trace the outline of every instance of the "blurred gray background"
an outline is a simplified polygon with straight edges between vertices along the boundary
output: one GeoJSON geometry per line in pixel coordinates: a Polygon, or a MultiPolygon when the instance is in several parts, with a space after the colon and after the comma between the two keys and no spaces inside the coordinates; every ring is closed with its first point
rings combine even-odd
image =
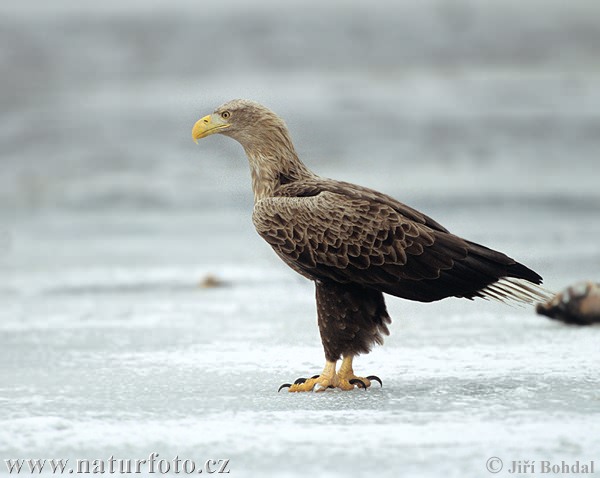
{"type": "Polygon", "coordinates": [[[597,447],[600,433],[579,437],[579,425],[598,421],[597,330],[565,328],[525,311],[454,300],[428,306],[389,300],[395,324],[387,344],[362,361],[384,379],[385,389],[328,397],[275,395],[279,383],[320,371],[322,363],[311,285],[288,271],[254,233],[250,219],[252,202],[248,169],[241,147],[227,138],[212,137],[195,146],[190,137],[193,122],[227,100],[240,97],[257,100],[278,112],[287,122],[301,157],[316,173],[377,188],[433,216],[452,231],[508,253],[540,272],[552,290],[580,279],[598,279],[600,267],[600,3],[593,1],[444,0],[356,2],[279,1],[51,1],[0,3],[0,384],[0,448],[11,458],[64,456],[143,458],[153,451],[197,459],[228,455],[238,476],[266,473],[295,477],[291,465],[317,468],[325,446],[337,464],[328,473],[367,472],[349,458],[377,459],[379,475],[405,470],[425,476],[482,476],[487,455],[507,454],[510,459],[584,458],[597,447]],[[208,274],[216,275],[227,287],[203,291],[197,283],[208,274]],[[354,439],[352,422],[370,419],[370,436],[354,439]],[[348,440],[331,447],[324,429],[348,440]]]}

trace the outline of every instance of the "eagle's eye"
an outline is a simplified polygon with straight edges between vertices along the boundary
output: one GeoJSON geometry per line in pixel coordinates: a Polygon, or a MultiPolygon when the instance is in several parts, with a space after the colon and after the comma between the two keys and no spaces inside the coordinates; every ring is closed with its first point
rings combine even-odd
{"type": "Polygon", "coordinates": [[[224,119],[228,119],[231,115],[232,114],[228,111],[225,111],[221,113],[221,117],[224,119]]]}

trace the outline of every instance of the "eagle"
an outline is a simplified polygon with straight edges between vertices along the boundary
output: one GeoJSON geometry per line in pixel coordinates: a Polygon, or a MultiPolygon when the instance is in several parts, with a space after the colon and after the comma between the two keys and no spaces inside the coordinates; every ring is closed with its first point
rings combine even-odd
{"type": "Polygon", "coordinates": [[[386,308],[384,294],[421,302],[437,301],[448,297],[493,299],[531,304],[548,299],[548,293],[541,287],[542,277],[531,269],[502,253],[454,235],[433,219],[381,192],[354,184],[320,177],[309,169],[299,158],[285,122],[270,109],[254,101],[237,99],[224,104],[194,124],[192,134],[194,141],[215,134],[228,136],[241,144],[249,162],[254,200],[252,219],[257,232],[286,264],[298,273],[314,282],[316,289],[317,321],[325,356],[325,366],[320,374],[283,384],[290,392],[321,391],[331,388],[346,390],[370,387],[372,381],[382,382],[378,376],[358,376],[353,369],[353,357],[368,353],[375,344],[383,344],[391,319],[386,308]]]}

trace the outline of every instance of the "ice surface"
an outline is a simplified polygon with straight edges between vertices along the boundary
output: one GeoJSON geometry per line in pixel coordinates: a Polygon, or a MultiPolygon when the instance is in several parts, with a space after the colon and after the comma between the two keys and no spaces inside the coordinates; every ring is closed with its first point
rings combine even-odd
{"type": "Polygon", "coordinates": [[[599,107],[597,58],[599,6],[595,3],[529,2],[378,2],[378,9],[308,0],[273,9],[275,2],[192,2],[95,2],[22,2],[18,8],[0,6],[2,87],[0,149],[0,474],[6,474],[5,458],[147,459],[152,452],[167,460],[229,458],[230,476],[487,476],[486,459],[497,455],[508,465],[514,460],[600,461],[599,328],[568,327],[535,315],[530,308],[513,308],[489,302],[451,299],[430,305],[388,299],[393,324],[385,345],[356,360],[356,372],[381,376],[384,388],[315,394],[276,393],[279,384],[319,372],[323,365],[312,285],[286,268],[252,230],[249,174],[240,148],[225,138],[210,138],[196,147],[189,136],[193,122],[226,99],[249,96],[273,107],[286,118],[301,154],[318,173],[377,187],[424,211],[460,235],[504,251],[543,274],[547,286],[555,290],[581,279],[598,280],[600,269],[599,107]],[[222,280],[222,288],[199,287],[207,274],[222,280]]]}
{"type": "Polygon", "coordinates": [[[193,287],[194,270],[188,270],[189,285],[134,290],[45,293],[2,311],[3,368],[0,440],[6,458],[145,458],[153,451],[166,458],[229,458],[233,476],[320,474],[336,477],[347,473],[393,475],[399,470],[424,476],[482,476],[487,457],[498,456],[507,459],[593,459],[600,443],[597,416],[600,396],[597,387],[598,329],[571,328],[534,316],[530,310],[511,310],[490,304],[453,302],[426,306],[389,301],[394,323],[387,345],[358,360],[357,369],[383,377],[384,387],[361,391],[295,395],[276,391],[281,382],[318,372],[322,366],[310,285],[287,278],[257,273],[251,280],[241,271],[224,274],[230,285],[221,289],[198,290],[193,287]]]}

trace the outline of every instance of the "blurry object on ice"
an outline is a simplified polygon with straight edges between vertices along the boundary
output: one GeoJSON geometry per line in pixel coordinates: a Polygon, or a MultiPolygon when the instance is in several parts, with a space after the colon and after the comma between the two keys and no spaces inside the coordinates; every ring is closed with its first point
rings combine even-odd
{"type": "Polygon", "coordinates": [[[210,288],[223,287],[225,284],[225,282],[214,275],[212,274],[207,274],[206,276],[199,281],[198,286],[201,288],[210,288]]]}
{"type": "Polygon", "coordinates": [[[571,324],[584,325],[590,325],[596,322],[600,322],[600,283],[589,282],[581,282],[569,287],[555,295],[549,302],[538,304],[536,308],[537,313],[558,320],[571,324]]]}

